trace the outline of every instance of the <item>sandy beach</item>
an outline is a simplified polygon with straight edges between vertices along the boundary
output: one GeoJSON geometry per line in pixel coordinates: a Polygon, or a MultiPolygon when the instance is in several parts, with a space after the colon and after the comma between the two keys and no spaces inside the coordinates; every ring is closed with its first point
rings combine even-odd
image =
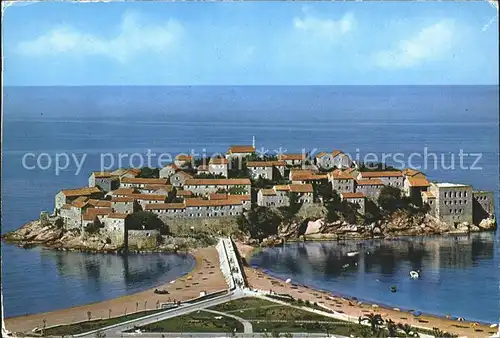
{"type": "Polygon", "coordinates": [[[36,327],[41,328],[45,318],[47,327],[63,324],[69,324],[88,320],[87,314],[90,310],[92,319],[109,318],[111,309],[111,318],[139,311],[156,309],[160,303],[176,300],[182,301],[198,297],[201,291],[210,293],[228,288],[219,267],[219,260],[217,250],[213,247],[196,249],[190,252],[196,260],[196,266],[191,272],[172,283],[167,283],[145,291],[105,301],[38,314],[6,318],[5,322],[8,330],[14,332],[27,332],[36,327]],[[168,290],[170,294],[159,295],[154,293],[155,289],[168,290]]]}
{"type": "MultiPolygon", "coordinates": [[[[294,286],[283,281],[272,277],[259,270],[246,266],[244,269],[250,287],[263,290],[272,290],[273,292],[289,294],[295,298],[315,302],[332,310],[356,317],[364,316],[370,313],[377,313],[382,315],[383,319],[391,319],[397,323],[404,323],[416,326],[423,327],[432,328],[436,327],[444,331],[456,334],[460,336],[475,337],[486,337],[495,333],[497,328],[491,328],[486,325],[475,325],[471,322],[464,321],[460,322],[423,314],[419,317],[415,317],[410,313],[401,311],[394,308],[389,308],[376,304],[370,303],[360,304],[356,301],[331,293],[319,291],[298,285],[294,286]]],[[[241,256],[248,259],[255,248],[237,242],[237,246],[241,256]]]]}

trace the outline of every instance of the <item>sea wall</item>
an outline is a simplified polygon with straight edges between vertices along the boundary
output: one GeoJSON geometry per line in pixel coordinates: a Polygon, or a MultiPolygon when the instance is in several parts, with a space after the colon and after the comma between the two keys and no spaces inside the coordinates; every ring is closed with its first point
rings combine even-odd
{"type": "Polygon", "coordinates": [[[172,235],[187,235],[194,232],[201,232],[209,234],[217,234],[228,235],[234,233],[237,229],[237,218],[228,216],[229,217],[203,218],[169,218],[163,219],[172,235]]]}

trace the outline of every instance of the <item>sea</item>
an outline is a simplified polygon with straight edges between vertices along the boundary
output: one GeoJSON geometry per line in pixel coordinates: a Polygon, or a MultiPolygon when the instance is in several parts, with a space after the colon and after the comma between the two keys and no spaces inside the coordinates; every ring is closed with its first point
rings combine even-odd
{"type": "MultiPolygon", "coordinates": [[[[497,213],[499,209],[499,86],[244,86],[170,87],[126,86],[122,87],[7,87],[3,88],[1,207],[1,233],[13,230],[38,217],[41,211],[53,211],[55,195],[59,190],[85,186],[90,172],[109,168],[150,165],[160,167],[179,152],[209,157],[215,153],[226,151],[230,145],[255,143],[259,153],[264,154],[329,151],[340,148],[358,162],[383,162],[399,167],[411,167],[424,171],[431,180],[471,184],[477,189],[494,191],[497,213]]],[[[191,257],[159,254],[128,256],[54,252],[37,248],[28,250],[2,243],[2,283],[6,317],[53,310],[102,300],[139,291],[175,278],[189,270],[194,264],[191,257]]],[[[500,260],[498,235],[475,239],[488,247],[489,254],[482,256],[479,264],[437,264],[433,267],[447,278],[431,294],[456,307],[453,312],[481,320],[495,321],[499,317],[491,307],[500,304],[500,260]],[[464,292],[452,293],[445,287],[450,284],[464,292]],[[464,301],[453,302],[454,297],[464,301]]],[[[423,283],[405,283],[404,289],[397,293],[399,307],[413,308],[416,299],[423,296],[423,283]]],[[[296,263],[309,272],[307,282],[320,284],[324,278],[307,259],[296,263]]],[[[361,294],[368,300],[386,302],[386,292],[369,287],[361,294]]],[[[397,260],[395,251],[385,250],[380,260],[397,260]]],[[[454,255],[469,255],[473,251],[458,245],[454,255]]],[[[354,272],[349,280],[356,284],[362,277],[354,272]]],[[[436,306],[429,309],[439,313],[448,309],[436,306]]],[[[422,246],[430,245],[434,239],[422,239],[422,246]]],[[[406,263],[401,265],[401,277],[407,273],[406,263]]],[[[268,261],[265,266],[272,271],[274,265],[268,261]]],[[[435,255],[433,250],[424,259],[435,255]]],[[[290,247],[290,254],[298,249],[290,247]]],[[[341,278],[335,274],[327,278],[341,278]]]]}

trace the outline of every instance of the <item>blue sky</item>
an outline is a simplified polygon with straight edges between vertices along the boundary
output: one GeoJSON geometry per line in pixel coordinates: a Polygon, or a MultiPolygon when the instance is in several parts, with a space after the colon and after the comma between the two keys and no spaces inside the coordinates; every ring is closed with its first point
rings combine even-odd
{"type": "Polygon", "coordinates": [[[353,85],[456,84],[498,84],[498,11],[486,2],[310,2],[185,3],[132,2],[100,3],[36,3],[5,8],[3,25],[4,85],[308,85],[312,84],[353,85]]]}

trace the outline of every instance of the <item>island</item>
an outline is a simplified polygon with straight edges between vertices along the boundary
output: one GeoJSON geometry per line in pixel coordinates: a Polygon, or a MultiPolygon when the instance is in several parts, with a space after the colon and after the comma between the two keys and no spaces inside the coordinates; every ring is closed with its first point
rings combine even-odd
{"type": "Polygon", "coordinates": [[[231,146],[226,153],[210,158],[198,158],[185,154],[176,155],[175,160],[161,168],[120,168],[113,171],[97,171],[90,174],[87,187],[79,187],[60,190],[55,197],[54,211],[41,213],[40,218],[2,236],[3,240],[28,248],[37,245],[60,250],[77,250],[99,252],[115,252],[174,251],[214,245],[220,236],[232,236],[242,243],[254,246],[274,245],[293,240],[390,238],[400,236],[460,234],[496,229],[493,192],[477,191],[467,184],[431,182],[423,172],[409,168],[396,168],[382,164],[357,163],[341,150],[325,152],[270,155],[258,155],[253,144],[231,146]]]}

